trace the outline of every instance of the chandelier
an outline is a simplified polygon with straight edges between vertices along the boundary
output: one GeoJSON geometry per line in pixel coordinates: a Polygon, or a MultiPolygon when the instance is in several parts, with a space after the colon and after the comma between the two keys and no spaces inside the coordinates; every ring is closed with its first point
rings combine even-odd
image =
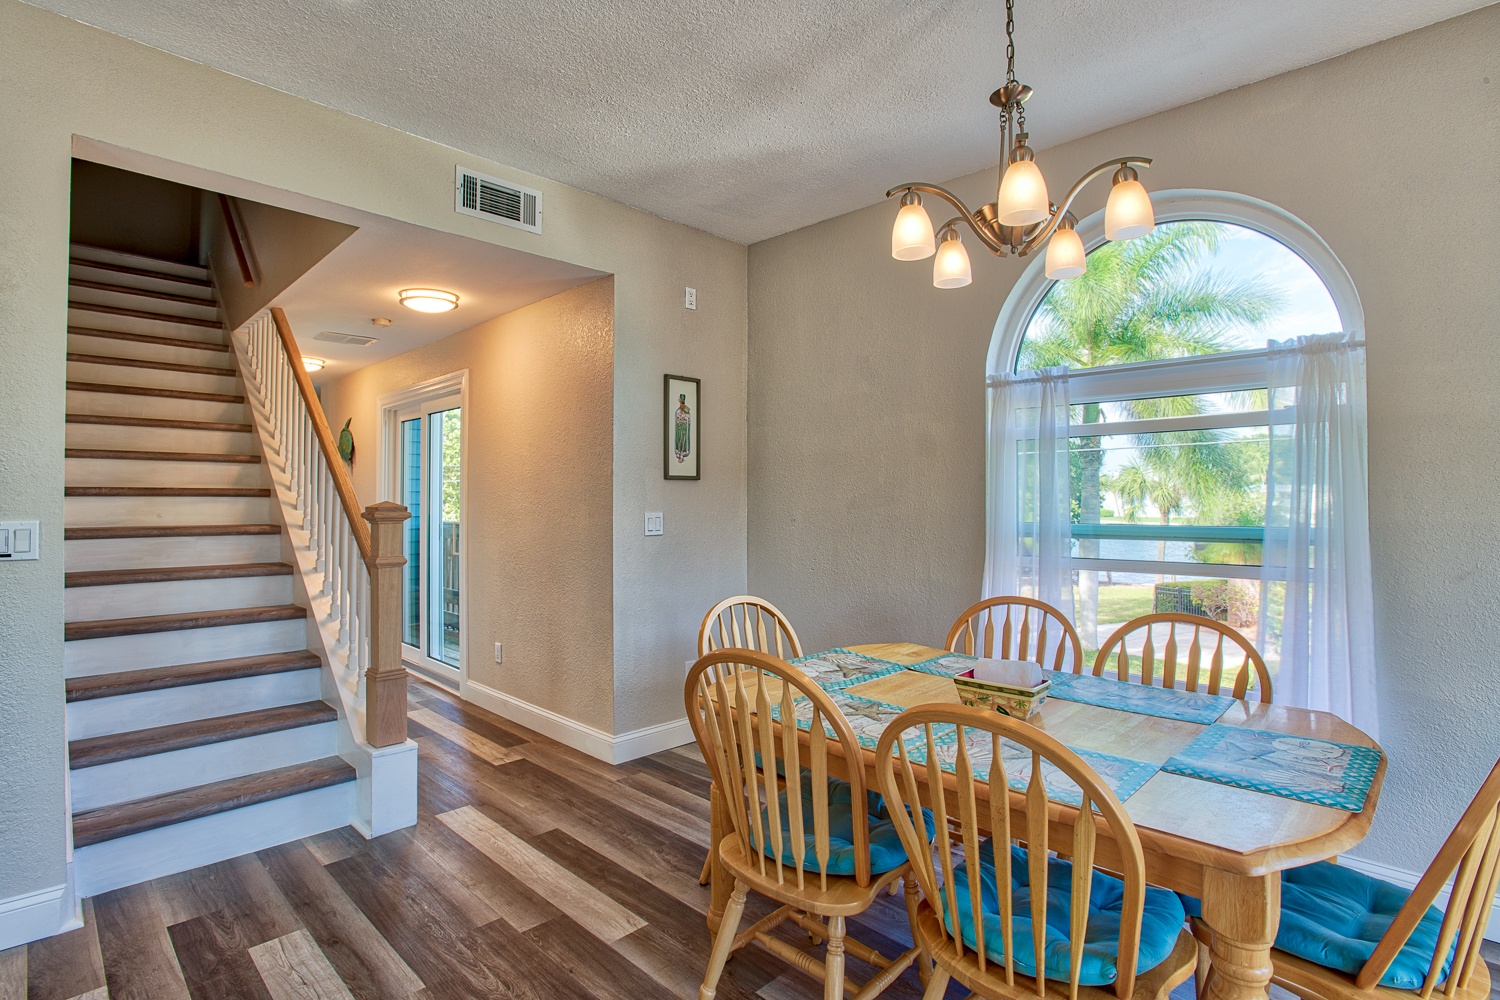
{"type": "Polygon", "coordinates": [[[997,200],[971,212],[958,197],[940,186],[920,182],[897,185],[885,197],[902,196],[892,235],[892,256],[899,260],[919,260],[935,255],[933,283],[938,288],[964,287],[972,281],[971,265],[957,225],[963,222],[989,251],[997,256],[1028,256],[1046,244],[1045,273],[1048,278],[1061,279],[1081,276],[1086,270],[1085,249],[1075,229],[1077,218],[1068,210],[1081,190],[1095,178],[1114,168],[1112,188],[1105,211],[1106,239],[1113,241],[1129,240],[1149,233],[1155,225],[1151,201],[1134,168],[1150,166],[1150,158],[1131,156],[1110,160],[1090,170],[1073,185],[1059,205],[1049,200],[1046,184],[1028,143],[1024,105],[1034,91],[1016,79],[1013,12],[1014,0],[1006,0],[1007,82],[990,96],[990,103],[1000,109],[1001,157],[997,200]],[[923,192],[948,202],[959,214],[936,231],[922,203],[923,192]]]}

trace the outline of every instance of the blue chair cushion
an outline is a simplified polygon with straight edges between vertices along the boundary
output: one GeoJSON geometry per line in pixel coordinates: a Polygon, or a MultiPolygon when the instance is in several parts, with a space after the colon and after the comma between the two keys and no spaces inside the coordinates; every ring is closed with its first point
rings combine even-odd
{"type": "MultiPolygon", "coordinates": [[[[854,875],[856,868],[856,854],[853,842],[853,810],[851,785],[841,779],[828,777],[829,843],[828,875],[854,875]]],[[[865,806],[868,817],[870,868],[872,875],[888,872],[907,862],[908,858],[882,795],[867,791],[865,806]]],[[[819,872],[815,835],[812,830],[813,789],[811,772],[803,768],[800,781],[805,833],[804,869],[819,872]]],[[[778,795],[783,837],[782,862],[788,865],[795,865],[790,832],[790,818],[787,813],[787,789],[778,795]]],[[[923,809],[923,819],[928,840],[934,835],[935,827],[930,811],[923,809]]],[[[763,829],[770,830],[769,808],[762,810],[763,829]]],[[[764,848],[767,857],[775,857],[775,852],[768,836],[764,848]]]]}
{"type": "MultiPolygon", "coordinates": [[[[1283,871],[1281,917],[1275,948],[1303,959],[1352,975],[1361,970],[1411,892],[1343,865],[1322,862],[1283,871]]],[[[1422,987],[1437,943],[1442,916],[1436,908],[1430,908],[1379,982],[1382,986],[1416,991],[1422,987]]],[[[1183,901],[1190,916],[1201,916],[1201,901],[1184,895],[1183,901]]],[[[1451,947],[1439,978],[1445,980],[1454,955],[1451,947]]]]}
{"type": "MultiPolygon", "coordinates": [[[[1081,985],[1102,986],[1115,982],[1118,974],[1118,940],[1124,897],[1123,881],[1095,870],[1089,892],[1089,913],[1079,979],[1081,985]]],[[[1044,965],[1045,978],[1067,982],[1070,971],[1069,937],[1073,865],[1068,861],[1052,857],[1047,863],[1047,896],[1044,965]]],[[[1185,920],[1184,909],[1175,892],[1148,886],[1145,890],[1140,944],[1137,959],[1137,973],[1153,969],[1172,953],[1185,920]]],[[[1010,846],[1013,911],[1012,938],[1016,972],[1034,976],[1037,968],[1032,932],[1030,879],[1026,849],[1010,846]]],[[[1004,952],[993,842],[988,840],[980,848],[981,911],[987,956],[996,963],[1004,963],[1004,952]]],[[[970,892],[971,867],[967,861],[955,869],[954,881],[962,940],[971,948],[977,948],[970,892]]],[[[951,934],[952,929],[944,890],[940,903],[951,934]]]]}

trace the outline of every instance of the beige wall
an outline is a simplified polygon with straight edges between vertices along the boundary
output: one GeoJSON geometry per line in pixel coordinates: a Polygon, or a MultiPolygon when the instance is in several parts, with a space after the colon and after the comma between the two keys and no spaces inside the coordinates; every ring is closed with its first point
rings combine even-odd
{"type": "Polygon", "coordinates": [[[43,559],[0,566],[0,880],[0,900],[62,883],[65,870],[61,558],[69,167],[76,136],[185,166],[177,180],[255,198],[245,187],[291,192],[589,267],[615,276],[611,464],[614,664],[590,682],[615,689],[613,731],[626,732],[681,717],[682,660],[691,655],[702,604],[709,595],[738,591],[745,585],[745,248],[600,198],[175,58],[12,0],[0,0],[0,249],[0,424],[0,473],[6,517],[42,520],[43,559]],[[661,476],[661,374],[669,371],[702,377],[707,419],[705,477],[700,483],[663,483],[661,476]],[[454,213],[452,190],[455,162],[539,189],[546,199],[546,230],[539,236],[454,213]],[[642,538],[640,514],[649,509],[667,513],[667,537],[642,538]],[[684,285],[699,288],[699,310],[683,310],[684,285]]]}
{"type": "Polygon", "coordinates": [[[207,225],[209,258],[228,323],[233,327],[241,326],[357,230],[354,226],[245,199],[234,199],[256,284],[246,288],[216,193],[202,192],[202,209],[207,225]]]}
{"type": "MultiPolygon", "coordinates": [[[[1285,208],[1317,229],[1345,264],[1361,295],[1368,333],[1371,509],[1383,741],[1391,759],[1374,831],[1356,854],[1410,870],[1423,868],[1500,750],[1500,627],[1495,582],[1500,536],[1495,528],[1500,322],[1500,63],[1500,5],[1311,67],[1038,153],[1039,165],[1060,186],[1112,155],[1143,154],[1157,159],[1143,178],[1151,189],[1206,188],[1246,193],[1285,208]]],[[[957,612],[977,597],[982,564],[984,489],[983,375],[994,319],[1025,262],[993,260],[970,240],[974,285],[950,292],[931,288],[929,263],[896,263],[887,252],[893,204],[854,213],[751,247],[750,585],[789,612],[809,646],[900,639],[940,641],[957,612]]],[[[974,205],[993,198],[991,172],[955,181],[955,190],[974,205]]],[[[1101,208],[1108,184],[1097,184],[1082,201],[1080,217],[1101,208]]],[[[1032,122],[1032,135],[1045,141],[1045,118],[1032,122]]]]}
{"type": "Polygon", "coordinates": [[[462,369],[468,372],[468,407],[464,414],[466,491],[463,520],[467,565],[466,616],[461,626],[469,679],[607,732],[612,730],[614,691],[597,680],[612,673],[612,406],[614,278],[602,278],[323,385],[320,395],[331,426],[339,429],[348,418],[358,446],[353,474],[362,504],[390,498],[377,481],[377,451],[380,446],[379,397],[462,369]],[[494,663],[493,642],[505,642],[505,664],[494,663]]]}

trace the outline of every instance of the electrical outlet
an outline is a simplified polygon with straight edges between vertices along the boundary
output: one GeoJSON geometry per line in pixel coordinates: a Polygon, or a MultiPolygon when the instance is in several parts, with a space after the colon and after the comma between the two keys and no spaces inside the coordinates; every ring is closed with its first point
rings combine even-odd
{"type": "Polygon", "coordinates": [[[695,288],[691,287],[686,287],[685,292],[685,308],[689,310],[696,310],[697,300],[697,293],[695,288]]]}
{"type": "Polygon", "coordinates": [[[690,672],[693,666],[696,661],[690,659],[685,661],[685,675],[690,672]]]}
{"type": "Polygon", "coordinates": [[[503,643],[496,642],[494,649],[495,663],[503,663],[503,643]]]}

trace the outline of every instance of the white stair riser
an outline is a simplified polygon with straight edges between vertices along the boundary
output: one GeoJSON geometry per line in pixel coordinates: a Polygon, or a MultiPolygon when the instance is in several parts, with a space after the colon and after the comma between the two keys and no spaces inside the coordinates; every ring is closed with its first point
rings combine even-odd
{"type": "Polygon", "coordinates": [[[182,462],[158,460],[82,458],[67,458],[65,462],[65,483],[71,486],[221,487],[265,488],[271,484],[261,463],[198,462],[182,462]]]}
{"type": "Polygon", "coordinates": [[[227,343],[227,333],[221,328],[212,328],[196,324],[165,320],[149,319],[90,310],[86,308],[69,308],[67,318],[67,325],[194,340],[210,343],[227,343]]]}
{"type": "MultiPolygon", "coordinates": [[[[98,261],[117,264],[158,273],[190,277],[204,281],[209,280],[209,272],[206,267],[151,258],[124,252],[78,244],[70,244],[69,254],[71,258],[83,261],[98,261]]],[[[121,275],[122,279],[129,276],[121,275]]]]}
{"type": "Polygon", "coordinates": [[[282,539],[280,535],[254,536],[198,536],[113,539],[73,539],[64,542],[64,566],[67,571],[76,571],[283,561],[282,539]]]}
{"type": "Polygon", "coordinates": [[[243,395],[237,373],[222,376],[176,372],[164,370],[69,361],[67,365],[67,380],[220,394],[243,395]]]}
{"type": "Polygon", "coordinates": [[[285,620],[67,641],[64,645],[65,677],[89,676],[150,667],[182,664],[305,649],[307,641],[307,627],[304,619],[285,620]]]}
{"type": "Polygon", "coordinates": [[[69,703],[66,708],[68,739],[75,740],[205,719],[322,699],[321,672],[317,667],[306,669],[223,680],[69,703]]]}
{"type": "Polygon", "coordinates": [[[85,897],[210,864],[324,832],[349,824],[355,817],[355,781],[340,784],[77,849],[74,856],[77,892],[85,897]]]}
{"type": "Polygon", "coordinates": [[[337,754],[337,721],[322,723],[94,766],[71,770],[72,809],[76,812],[91,809],[325,758],[337,754]]]}
{"type": "Polygon", "coordinates": [[[68,352],[181,364],[228,367],[234,365],[234,355],[229,352],[213,351],[100,337],[77,332],[70,332],[67,340],[68,352]]]}
{"type": "Polygon", "coordinates": [[[290,603],[292,599],[291,576],[263,576],[219,579],[208,579],[67,588],[65,592],[65,621],[69,622],[206,611],[225,608],[266,606],[290,603]]]}
{"type": "Polygon", "coordinates": [[[129,292],[116,292],[70,284],[69,295],[70,302],[92,303],[175,316],[213,320],[218,318],[218,306],[211,301],[196,303],[182,303],[129,292]]]}
{"type": "Polygon", "coordinates": [[[68,423],[66,434],[66,447],[73,448],[155,451],[176,451],[206,453],[261,454],[253,433],[103,424],[68,423]]]}
{"type": "MultiPolygon", "coordinates": [[[[243,403],[209,401],[103,392],[91,392],[71,390],[66,393],[66,408],[69,413],[93,414],[240,423],[250,423],[248,407],[243,403]]],[[[229,395],[242,395],[237,390],[229,395]]],[[[107,381],[103,384],[121,384],[107,381]]]]}
{"type": "Polygon", "coordinates": [[[70,497],[65,499],[65,523],[72,526],[169,525],[276,523],[269,497],[70,497]]]}

